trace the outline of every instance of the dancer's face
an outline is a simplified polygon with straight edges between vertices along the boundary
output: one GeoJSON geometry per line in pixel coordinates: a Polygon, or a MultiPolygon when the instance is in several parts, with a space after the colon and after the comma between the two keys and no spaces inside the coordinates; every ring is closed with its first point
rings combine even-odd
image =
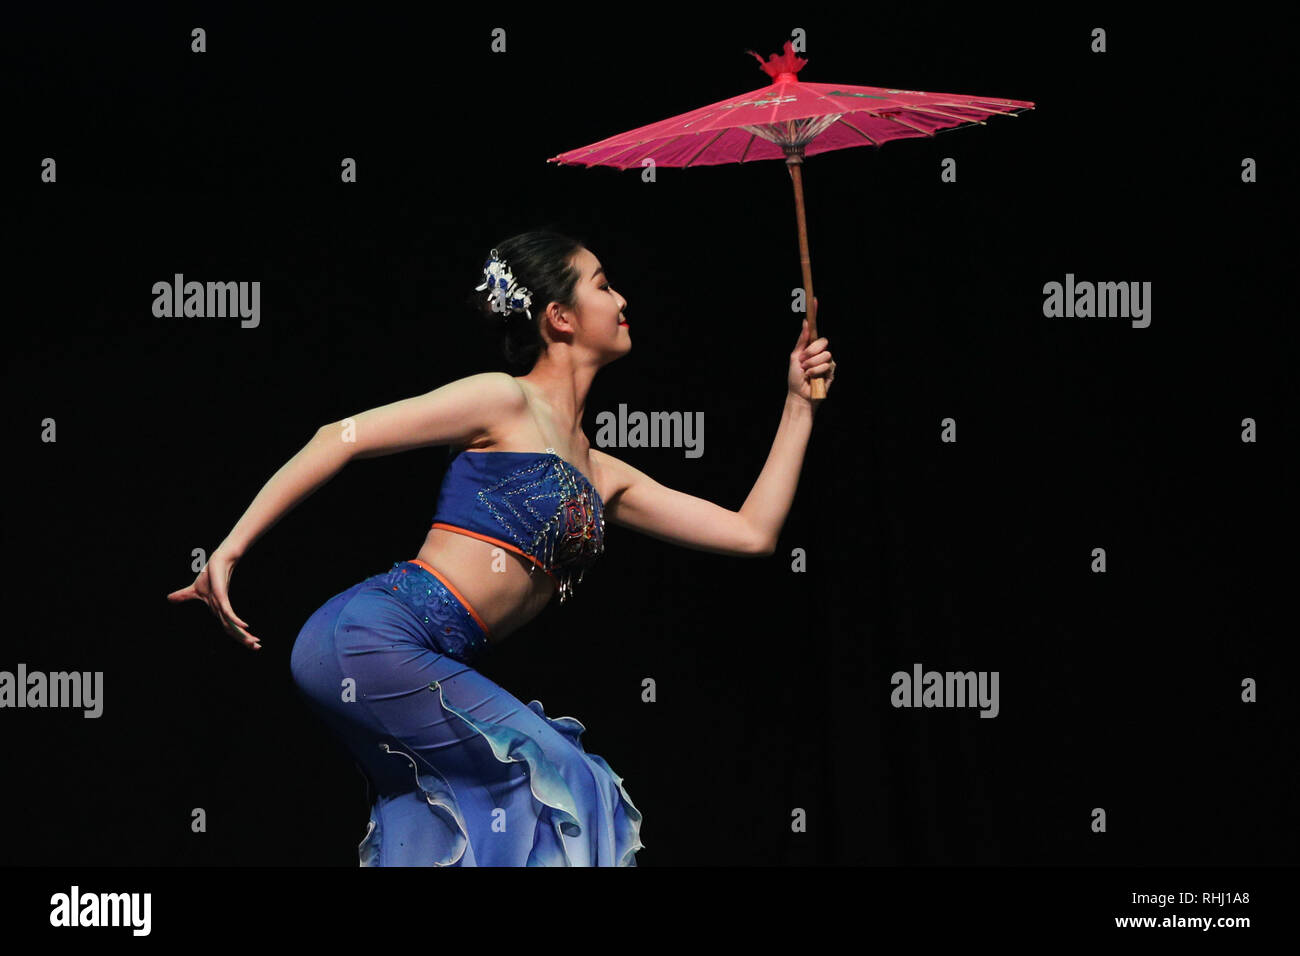
{"type": "Polygon", "coordinates": [[[585,344],[602,353],[624,354],[631,346],[629,326],[624,320],[622,313],[628,303],[612,286],[599,259],[585,247],[579,249],[571,261],[580,274],[575,291],[582,338],[585,344]]]}

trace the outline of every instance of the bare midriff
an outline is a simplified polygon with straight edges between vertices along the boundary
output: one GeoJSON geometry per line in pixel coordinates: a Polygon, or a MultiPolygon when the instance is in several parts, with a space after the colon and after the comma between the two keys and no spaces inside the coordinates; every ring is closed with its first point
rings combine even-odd
{"type": "Polygon", "coordinates": [[[531,559],[508,549],[499,543],[442,528],[431,528],[417,558],[437,571],[486,626],[489,643],[497,643],[532,619],[548,604],[556,590],[555,580],[539,566],[530,575],[531,559]]]}

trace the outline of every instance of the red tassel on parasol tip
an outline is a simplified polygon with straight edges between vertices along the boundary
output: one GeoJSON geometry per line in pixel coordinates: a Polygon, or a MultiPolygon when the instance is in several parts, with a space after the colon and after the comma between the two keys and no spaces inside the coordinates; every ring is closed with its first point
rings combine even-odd
{"type": "Polygon", "coordinates": [[[786,40],[783,54],[770,54],[768,61],[764,61],[761,55],[751,49],[745,51],[758,59],[761,69],[778,82],[783,74],[789,74],[792,78],[809,61],[794,54],[792,41],[786,40]]]}

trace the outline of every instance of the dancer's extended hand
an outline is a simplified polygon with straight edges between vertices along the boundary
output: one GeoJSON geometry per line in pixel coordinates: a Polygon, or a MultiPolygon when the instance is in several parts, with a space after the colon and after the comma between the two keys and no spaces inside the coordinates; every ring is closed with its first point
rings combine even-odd
{"type": "MultiPolygon", "coordinates": [[[[825,336],[809,342],[808,320],[804,319],[798,342],[790,356],[788,380],[789,392],[800,397],[815,407],[822,399],[812,399],[811,378],[824,378],[828,395],[835,372],[835,365],[828,347],[829,341],[825,336]]],[[[817,300],[813,297],[813,314],[816,314],[817,300]]]]}
{"type": "Polygon", "coordinates": [[[232,609],[228,596],[228,587],[238,557],[219,548],[211,556],[203,569],[192,584],[167,595],[169,601],[176,603],[191,599],[200,599],[206,602],[228,633],[238,641],[251,649],[260,649],[261,641],[246,630],[248,626],[232,609]]]}

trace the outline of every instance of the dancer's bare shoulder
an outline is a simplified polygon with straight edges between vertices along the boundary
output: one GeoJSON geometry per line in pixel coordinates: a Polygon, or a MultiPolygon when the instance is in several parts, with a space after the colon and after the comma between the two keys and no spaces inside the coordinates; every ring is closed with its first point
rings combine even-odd
{"type": "Polygon", "coordinates": [[[455,380],[426,393],[374,408],[340,420],[321,430],[337,428],[351,443],[352,458],[375,457],[432,445],[462,446],[488,435],[504,421],[513,421],[526,410],[526,399],[512,377],[502,372],[485,372],[455,380]]]}

